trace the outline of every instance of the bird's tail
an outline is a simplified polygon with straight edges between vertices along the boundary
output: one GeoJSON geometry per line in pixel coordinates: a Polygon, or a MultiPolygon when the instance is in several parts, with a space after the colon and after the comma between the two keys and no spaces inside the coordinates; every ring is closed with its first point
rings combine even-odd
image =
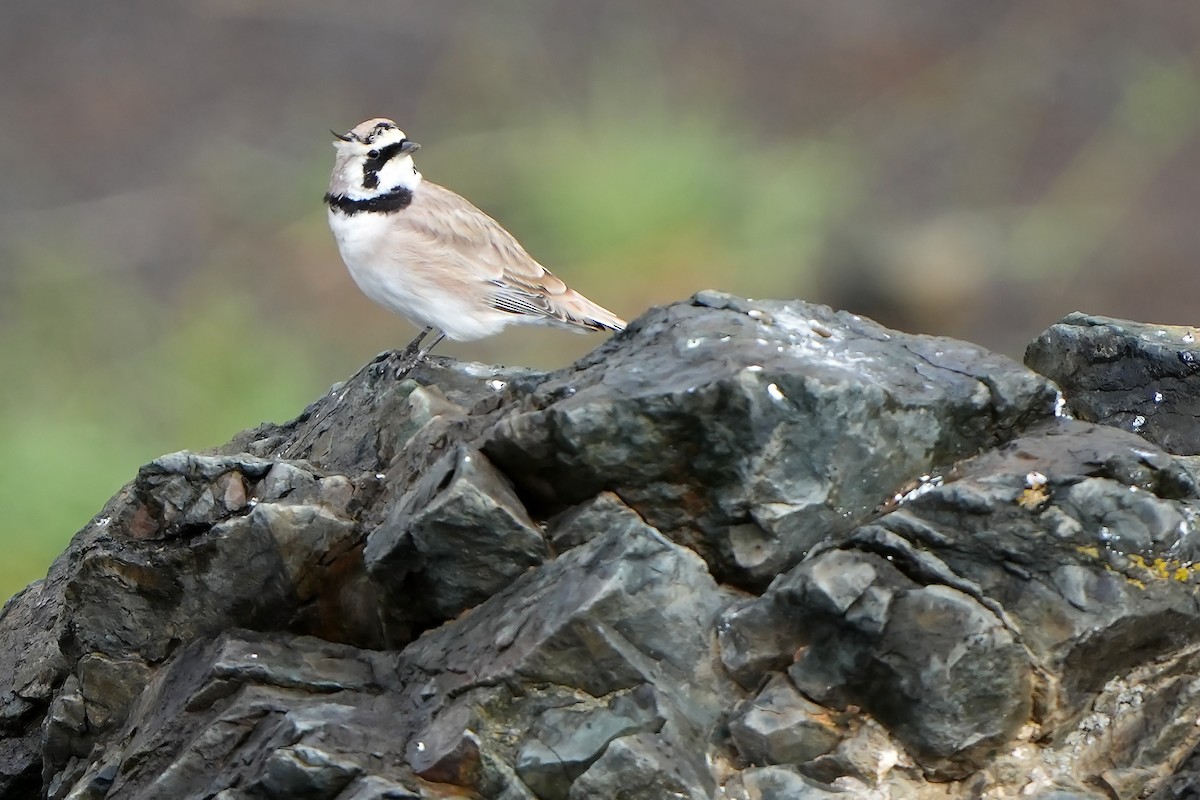
{"type": "Polygon", "coordinates": [[[562,295],[552,299],[556,318],[570,326],[578,332],[595,331],[620,331],[626,327],[626,322],[614,314],[575,291],[570,290],[562,295]]]}

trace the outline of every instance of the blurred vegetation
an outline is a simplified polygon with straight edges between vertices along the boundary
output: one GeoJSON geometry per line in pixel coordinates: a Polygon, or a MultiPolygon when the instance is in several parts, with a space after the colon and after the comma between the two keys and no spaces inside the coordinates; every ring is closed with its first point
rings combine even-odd
{"type": "MultiPolygon", "coordinates": [[[[818,3],[773,4],[753,12],[714,2],[519,2],[492,9],[452,0],[440,6],[366,0],[344,15],[312,0],[250,6],[217,0],[102,13],[73,0],[69,10],[10,6],[0,20],[0,65],[19,80],[1,84],[0,143],[11,183],[0,204],[0,441],[9,457],[0,469],[2,596],[40,576],[67,541],[142,464],[167,451],[209,448],[264,420],[285,421],[380,350],[404,344],[413,331],[359,295],[336,256],[320,202],[332,156],[325,128],[345,128],[368,116],[393,116],[423,147],[417,162],[426,177],[460,192],[504,223],[537,258],[593,299],[628,317],[704,288],[832,303],[906,329],[967,337],[1012,354],[1058,317],[1073,310],[1186,323],[1200,296],[1192,276],[1200,245],[1194,234],[1195,162],[1200,161],[1200,74],[1193,45],[1197,22],[1152,15],[1135,3],[1073,4],[1071,14],[1026,1],[1010,8],[941,3],[936,13],[878,4],[874,16],[818,3]],[[20,121],[39,114],[58,120],[34,149],[20,121]]],[[[542,330],[518,330],[481,342],[445,345],[439,352],[473,360],[555,369],[601,341],[542,330]]]]}
{"type": "Polygon", "coordinates": [[[7,596],[40,574],[68,540],[141,465],[160,451],[213,446],[238,430],[263,419],[285,419],[300,411],[299,399],[312,396],[315,355],[309,342],[267,325],[247,298],[200,286],[188,292],[192,303],[171,308],[133,281],[114,282],[108,275],[78,269],[82,259],[58,260],[41,253],[18,265],[11,279],[0,329],[0,371],[9,383],[0,399],[0,439],[5,445],[6,468],[0,486],[0,502],[6,510],[4,544],[7,556],[0,564],[0,591],[7,596]]]}

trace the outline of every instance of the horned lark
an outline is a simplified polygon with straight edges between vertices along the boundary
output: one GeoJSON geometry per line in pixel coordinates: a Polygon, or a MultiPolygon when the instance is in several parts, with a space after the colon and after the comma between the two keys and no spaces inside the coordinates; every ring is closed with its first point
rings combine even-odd
{"type": "Polygon", "coordinates": [[[501,225],[453,191],[423,179],[411,159],[418,147],[390,120],[379,118],[365,121],[343,135],[335,132],[336,158],[327,194],[328,218],[341,255],[357,285],[369,298],[425,329],[406,347],[404,372],[418,362],[445,336],[457,341],[472,340],[495,334],[510,324],[548,324],[580,332],[624,329],[625,321],[571,289],[531,257],[501,225]],[[418,351],[423,338],[436,331],[431,341],[418,351]]]}

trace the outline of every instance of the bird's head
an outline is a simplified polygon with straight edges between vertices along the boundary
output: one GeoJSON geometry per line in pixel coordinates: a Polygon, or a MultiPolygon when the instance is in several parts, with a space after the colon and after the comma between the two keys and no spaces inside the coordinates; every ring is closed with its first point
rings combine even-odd
{"type": "Polygon", "coordinates": [[[393,190],[399,187],[414,188],[420,180],[420,175],[416,170],[411,156],[421,145],[409,140],[393,121],[382,118],[375,118],[363,122],[342,135],[331,130],[337,140],[333,144],[337,152],[330,188],[352,198],[370,198],[393,190]]]}

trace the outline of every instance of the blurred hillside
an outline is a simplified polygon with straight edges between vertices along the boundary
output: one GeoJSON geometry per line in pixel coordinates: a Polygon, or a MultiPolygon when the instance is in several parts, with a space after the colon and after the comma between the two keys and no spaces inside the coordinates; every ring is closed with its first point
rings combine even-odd
{"type": "MultiPolygon", "coordinates": [[[[966,338],[1016,356],[1039,331],[1072,309],[1181,325],[1196,321],[1200,155],[1200,6],[1178,2],[966,3],[629,1],[471,3],[133,0],[116,5],[65,0],[52,4],[6,4],[0,11],[0,155],[5,177],[0,203],[0,441],[3,445],[0,596],[39,576],[67,539],[137,467],[163,451],[210,446],[263,419],[286,419],[380,350],[406,343],[414,331],[359,295],[337,257],[320,203],[332,157],[328,132],[376,115],[393,117],[423,146],[417,162],[426,177],[455,189],[503,221],[537,258],[592,298],[631,319],[648,306],[714,287],[749,296],[801,297],[864,313],[894,327],[966,338]]],[[[563,365],[601,341],[548,331],[522,331],[438,350],[461,358],[544,367],[563,365]]]]}

